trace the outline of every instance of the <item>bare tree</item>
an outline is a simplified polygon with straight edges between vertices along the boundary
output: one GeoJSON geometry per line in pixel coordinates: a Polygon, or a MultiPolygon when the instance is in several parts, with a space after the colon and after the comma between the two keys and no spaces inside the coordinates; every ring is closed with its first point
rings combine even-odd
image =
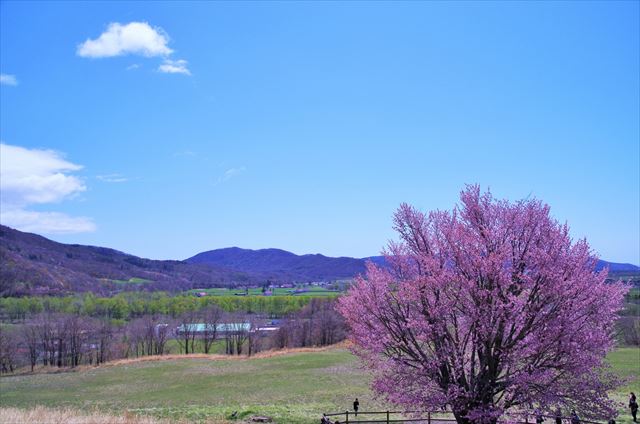
{"type": "Polygon", "coordinates": [[[54,323],[54,356],[56,360],[56,364],[58,368],[60,368],[67,365],[67,348],[66,344],[67,340],[66,331],[67,331],[66,324],[66,320],[63,315],[59,315],[54,323]]]}
{"type": "Polygon", "coordinates": [[[265,343],[264,342],[265,333],[261,332],[260,326],[263,320],[255,316],[251,316],[250,318],[245,320],[245,323],[249,323],[245,330],[247,335],[246,340],[246,351],[248,356],[250,356],[261,351],[265,343]]]}
{"type": "Polygon", "coordinates": [[[243,317],[238,314],[229,314],[225,320],[225,341],[226,353],[230,355],[236,354],[241,355],[243,351],[243,347],[248,336],[248,329],[243,317]]]}
{"type": "Polygon", "coordinates": [[[148,315],[140,318],[141,324],[141,330],[142,332],[141,337],[142,345],[142,349],[146,355],[153,355],[154,351],[156,335],[156,322],[152,316],[148,315]]]}
{"type": "Polygon", "coordinates": [[[283,349],[290,346],[291,341],[292,325],[288,319],[275,333],[275,334],[271,341],[273,346],[278,349],[283,349]]]}
{"type": "Polygon", "coordinates": [[[197,314],[192,311],[188,311],[181,315],[178,321],[178,326],[176,330],[176,338],[182,350],[185,354],[194,353],[196,336],[199,330],[197,314]]]}
{"type": "Polygon", "coordinates": [[[277,348],[315,346],[322,346],[337,343],[345,338],[345,325],[342,316],[337,313],[334,308],[336,304],[334,300],[320,299],[314,299],[301,310],[288,318],[271,339],[271,343],[277,348]]]}
{"type": "Polygon", "coordinates": [[[97,343],[96,362],[96,366],[107,361],[110,359],[110,348],[112,343],[113,335],[113,328],[109,320],[105,319],[99,322],[96,332],[97,343]]]}
{"type": "Polygon", "coordinates": [[[83,345],[86,341],[88,332],[81,317],[75,314],[67,316],[64,323],[65,329],[67,353],[68,357],[67,364],[73,367],[79,366],[83,352],[83,345]]]}
{"type": "Polygon", "coordinates": [[[54,322],[57,318],[57,316],[49,313],[45,314],[41,314],[36,317],[36,323],[39,333],[42,350],[42,358],[43,366],[54,365],[56,356],[56,350],[54,322]]]}
{"type": "Polygon", "coordinates": [[[14,331],[6,330],[0,331],[0,373],[12,373],[16,367],[17,357],[18,337],[14,331]]]}
{"type": "Polygon", "coordinates": [[[128,349],[125,356],[135,355],[135,357],[143,356],[145,352],[144,349],[144,326],[141,319],[136,319],[128,323],[126,327],[125,334],[125,339],[128,349]]]}
{"type": "Polygon", "coordinates": [[[616,335],[619,340],[623,340],[625,344],[636,346],[640,346],[640,316],[626,315],[628,316],[621,316],[618,320],[616,324],[616,335]]]}
{"type": "Polygon", "coordinates": [[[202,319],[201,320],[204,325],[201,338],[204,351],[206,354],[210,353],[211,348],[218,335],[218,327],[222,320],[222,310],[215,305],[211,305],[203,311],[201,315],[202,319]]]}
{"type": "Polygon", "coordinates": [[[165,352],[166,344],[170,336],[171,332],[171,327],[169,323],[156,320],[154,327],[155,342],[154,353],[156,355],[163,355],[165,352]]]}
{"type": "Polygon", "coordinates": [[[27,349],[31,372],[33,372],[38,359],[38,356],[40,344],[40,333],[38,327],[35,325],[32,324],[23,326],[22,331],[22,340],[27,349]]]}
{"type": "Polygon", "coordinates": [[[127,328],[127,337],[130,347],[135,353],[135,357],[148,355],[152,355],[154,351],[155,327],[155,323],[151,316],[146,316],[139,318],[132,321],[127,328]]]}
{"type": "Polygon", "coordinates": [[[170,322],[167,317],[162,316],[158,317],[154,317],[147,315],[134,320],[127,326],[125,338],[129,348],[129,352],[135,354],[136,357],[147,355],[160,355],[165,354],[166,344],[172,332],[173,323],[170,322]]]}
{"type": "Polygon", "coordinates": [[[344,339],[345,335],[345,328],[344,319],[334,310],[335,302],[323,301],[319,306],[315,313],[316,318],[315,322],[316,326],[314,333],[314,344],[324,346],[333,344],[344,339]]]}

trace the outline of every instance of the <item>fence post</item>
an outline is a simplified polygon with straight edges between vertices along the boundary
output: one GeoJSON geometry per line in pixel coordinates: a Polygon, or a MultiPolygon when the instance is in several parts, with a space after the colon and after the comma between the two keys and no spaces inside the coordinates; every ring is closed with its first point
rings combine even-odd
{"type": "Polygon", "coordinates": [[[431,420],[430,413],[429,411],[428,414],[427,418],[428,424],[431,424],[431,420]]]}
{"type": "Polygon", "coordinates": [[[388,410],[386,412],[386,423],[389,424],[390,420],[390,414],[388,410]]]}
{"type": "Polygon", "coordinates": [[[528,414],[525,413],[525,423],[528,424],[528,414]]]}
{"type": "Polygon", "coordinates": [[[346,419],[346,424],[349,424],[349,413],[348,409],[345,413],[346,419]]]}

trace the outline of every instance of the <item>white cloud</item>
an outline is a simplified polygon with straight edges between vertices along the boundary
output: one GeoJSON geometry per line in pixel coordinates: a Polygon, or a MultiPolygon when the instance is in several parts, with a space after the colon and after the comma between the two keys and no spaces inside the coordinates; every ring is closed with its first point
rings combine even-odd
{"type": "Polygon", "coordinates": [[[134,70],[140,68],[140,65],[138,64],[133,64],[131,65],[127,67],[126,66],[126,70],[134,70]]]}
{"type": "Polygon", "coordinates": [[[104,182],[114,183],[118,183],[127,182],[129,179],[124,176],[124,175],[116,173],[113,174],[101,175],[96,176],[97,179],[104,182]]]}
{"type": "Polygon", "coordinates": [[[23,231],[29,232],[55,234],[65,234],[95,231],[96,227],[94,223],[90,218],[84,217],[72,217],[62,213],[56,212],[40,212],[21,209],[3,211],[0,214],[0,221],[4,224],[23,231]]]}
{"type": "Polygon", "coordinates": [[[13,75],[7,74],[0,74],[0,84],[4,85],[8,85],[15,86],[18,84],[17,78],[13,75]]]}
{"type": "Polygon", "coordinates": [[[164,73],[178,73],[187,75],[191,75],[191,74],[187,67],[187,61],[182,59],[176,60],[165,59],[163,63],[158,67],[158,71],[164,73]]]}
{"type": "Polygon", "coordinates": [[[227,169],[222,176],[217,179],[216,185],[219,184],[223,183],[239,175],[240,175],[246,171],[246,169],[243,165],[242,167],[234,168],[227,169]]]}
{"type": "Polygon", "coordinates": [[[129,54],[135,54],[147,57],[160,56],[167,56],[174,51],[167,46],[169,39],[168,35],[159,27],[151,27],[147,22],[131,22],[127,24],[113,23],[109,24],[107,30],[100,35],[97,39],[88,39],[77,47],[77,54],[82,57],[98,58],[119,56],[129,54]]]}
{"type": "Polygon", "coordinates": [[[93,231],[95,226],[89,217],[71,217],[58,212],[39,212],[27,209],[33,205],[60,202],[86,190],[83,180],[69,173],[83,168],[66,160],[57,152],[50,150],[30,149],[0,143],[0,223],[22,230],[49,233],[61,233],[93,231]]]}
{"type": "Polygon", "coordinates": [[[81,192],[87,189],[78,177],[65,174],[69,172],[79,170],[83,167],[69,162],[64,159],[57,153],[51,150],[33,150],[1,143],[0,148],[0,169],[1,177],[0,182],[2,205],[13,204],[20,206],[28,204],[57,202],[75,193],[81,192]]]}

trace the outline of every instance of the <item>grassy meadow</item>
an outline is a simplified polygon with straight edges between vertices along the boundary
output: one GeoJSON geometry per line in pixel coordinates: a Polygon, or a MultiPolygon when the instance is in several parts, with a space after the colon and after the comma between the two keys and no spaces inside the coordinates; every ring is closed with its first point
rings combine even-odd
{"type": "Polygon", "coordinates": [[[626,380],[620,388],[616,392],[611,395],[615,400],[620,402],[624,405],[621,409],[622,415],[620,420],[616,419],[617,423],[633,423],[630,417],[628,408],[626,407],[630,392],[640,393],[640,348],[636,347],[623,347],[616,350],[609,355],[608,361],[614,372],[626,380]]]}
{"type": "MultiPolygon", "coordinates": [[[[375,401],[368,386],[370,380],[366,372],[360,369],[358,360],[347,349],[331,348],[324,350],[271,355],[255,358],[212,359],[200,357],[187,359],[174,357],[155,361],[125,361],[96,368],[88,368],[74,372],[10,376],[0,378],[0,406],[5,407],[32,408],[36,405],[82,409],[98,409],[110,414],[133,413],[168,419],[172,421],[185,420],[191,422],[230,422],[232,412],[237,411],[239,419],[257,415],[271,416],[277,423],[316,423],[323,412],[341,411],[349,408],[354,397],[359,397],[362,410],[387,409],[384,405],[375,401]]],[[[640,348],[622,348],[612,353],[608,359],[617,373],[631,379],[614,395],[623,402],[631,389],[640,393],[640,348]]],[[[623,405],[620,410],[626,413],[617,423],[630,423],[623,405]]]]}
{"type": "Polygon", "coordinates": [[[371,407],[373,403],[366,374],[360,370],[356,358],[343,348],[317,352],[295,353],[264,358],[215,360],[207,359],[184,359],[143,362],[101,367],[75,372],[4,377],[0,379],[1,405],[28,408],[37,405],[80,408],[96,407],[106,411],[129,411],[162,418],[193,420],[218,419],[222,421],[236,411],[241,418],[251,415],[267,415],[282,423],[316,423],[322,412],[347,409],[354,396],[359,397],[363,406],[371,407]]]}

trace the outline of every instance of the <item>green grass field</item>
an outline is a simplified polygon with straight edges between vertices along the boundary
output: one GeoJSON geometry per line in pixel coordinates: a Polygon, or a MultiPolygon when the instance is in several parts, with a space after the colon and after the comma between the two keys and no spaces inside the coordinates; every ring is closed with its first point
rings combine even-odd
{"type": "Polygon", "coordinates": [[[124,285],[133,284],[143,284],[152,282],[154,281],[146,279],[134,277],[127,280],[107,280],[117,284],[126,284],[124,285]]]}
{"type": "MultiPolygon", "coordinates": [[[[295,293],[296,288],[278,288],[270,289],[272,296],[300,296],[323,297],[334,297],[340,295],[340,292],[328,290],[324,288],[315,286],[307,286],[302,289],[306,291],[295,293]]],[[[204,292],[211,296],[234,296],[238,295],[259,296],[263,296],[262,288],[251,288],[246,291],[243,289],[209,288],[207,289],[192,289],[187,292],[193,294],[200,292],[204,292]]]]}
{"type": "MultiPolygon", "coordinates": [[[[238,411],[240,418],[256,415],[268,415],[279,423],[317,423],[322,412],[346,410],[355,396],[360,399],[362,410],[387,409],[384,405],[375,402],[368,387],[369,379],[367,373],[360,369],[358,360],[344,348],[318,352],[296,353],[268,358],[228,360],[186,359],[133,363],[90,369],[86,371],[2,377],[0,381],[0,405],[27,408],[39,405],[59,407],[97,408],[117,414],[124,410],[177,420],[197,421],[228,418],[233,411],[238,411]]],[[[615,395],[623,401],[630,390],[640,393],[640,371],[638,363],[640,348],[623,348],[608,357],[613,367],[620,375],[633,379],[615,395]]],[[[630,423],[630,419],[621,418],[618,423],[630,423]]]]}
{"type": "Polygon", "coordinates": [[[608,361],[616,373],[627,380],[611,397],[622,404],[621,411],[621,419],[616,419],[617,423],[629,424],[633,422],[630,417],[628,409],[626,406],[628,401],[629,393],[634,392],[637,396],[640,392],[640,348],[634,348],[629,347],[625,348],[620,348],[610,354],[608,358],[608,361]]]}

